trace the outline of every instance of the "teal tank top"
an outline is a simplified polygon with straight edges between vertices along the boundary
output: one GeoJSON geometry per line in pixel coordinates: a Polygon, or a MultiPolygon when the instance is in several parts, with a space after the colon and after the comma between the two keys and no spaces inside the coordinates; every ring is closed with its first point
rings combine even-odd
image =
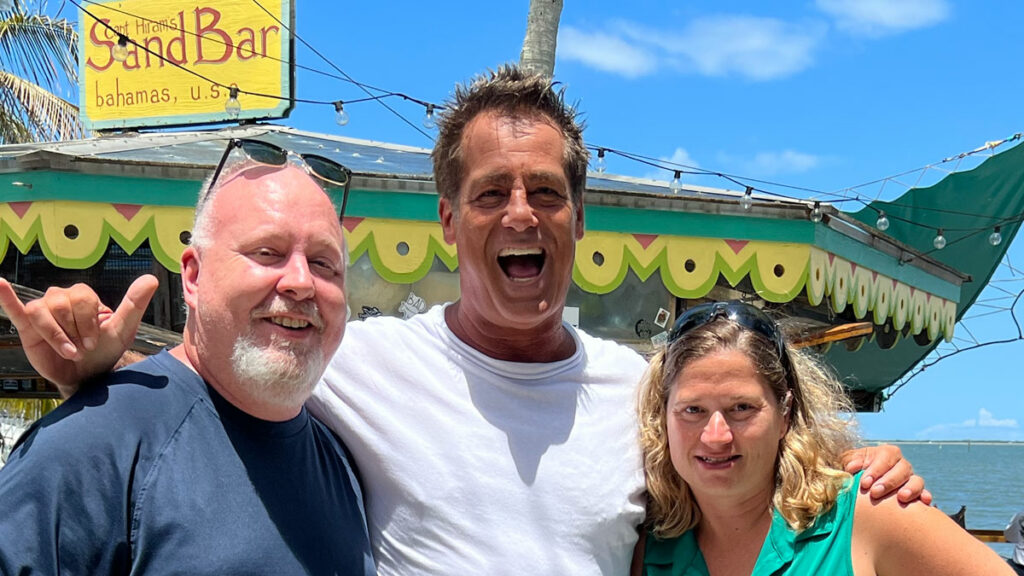
{"type": "MultiPolygon", "coordinates": [[[[774,513],[771,527],[760,552],[751,576],[797,576],[826,574],[832,576],[853,576],[851,545],[854,514],[858,491],[860,472],[852,481],[848,481],[838,495],[835,505],[827,512],[817,518],[813,526],[799,533],[792,530],[778,512],[774,513]]],[[[643,575],[648,576],[709,576],[708,568],[697,544],[694,531],[690,530],[679,537],[663,540],[648,532],[644,560],[643,575]]]]}

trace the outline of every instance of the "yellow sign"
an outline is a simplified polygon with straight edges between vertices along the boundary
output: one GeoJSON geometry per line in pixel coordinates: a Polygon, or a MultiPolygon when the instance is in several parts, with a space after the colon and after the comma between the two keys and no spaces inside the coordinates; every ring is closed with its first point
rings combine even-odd
{"type": "Polygon", "coordinates": [[[294,16],[291,0],[195,0],[186,3],[179,0],[125,0],[86,4],[80,19],[80,108],[83,121],[92,130],[162,125],[177,125],[287,116],[292,104],[293,74],[291,47],[294,16]],[[231,95],[230,87],[238,87],[236,115],[225,109],[231,95]]]}

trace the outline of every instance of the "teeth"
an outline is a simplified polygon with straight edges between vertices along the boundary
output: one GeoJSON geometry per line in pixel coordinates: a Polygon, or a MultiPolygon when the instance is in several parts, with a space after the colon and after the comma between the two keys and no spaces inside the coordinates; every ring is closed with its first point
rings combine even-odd
{"type": "Polygon", "coordinates": [[[294,329],[309,327],[309,322],[303,320],[286,317],[271,317],[267,319],[271,322],[284,327],[294,329]]]}
{"type": "Polygon", "coordinates": [[[514,256],[542,255],[542,250],[539,248],[504,248],[499,253],[499,257],[514,256]]]}
{"type": "Polygon", "coordinates": [[[726,462],[732,459],[732,455],[727,457],[718,458],[704,457],[700,457],[703,461],[714,464],[717,463],[721,463],[726,462]]]}

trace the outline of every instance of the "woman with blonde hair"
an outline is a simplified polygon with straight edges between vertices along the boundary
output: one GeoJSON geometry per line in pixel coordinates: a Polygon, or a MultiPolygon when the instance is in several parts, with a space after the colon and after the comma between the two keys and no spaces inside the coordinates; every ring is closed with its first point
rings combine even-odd
{"type": "Polygon", "coordinates": [[[681,315],[669,335],[667,347],[653,358],[642,384],[639,406],[641,433],[649,495],[648,532],[634,563],[634,574],[673,575],[914,575],[1013,574],[999,557],[937,510],[918,502],[903,506],[894,499],[875,500],[856,489],[858,479],[844,472],[839,458],[857,439],[840,413],[850,407],[835,376],[807,353],[789,348],[777,324],[758,308],[737,301],[701,304],[681,315]]]}

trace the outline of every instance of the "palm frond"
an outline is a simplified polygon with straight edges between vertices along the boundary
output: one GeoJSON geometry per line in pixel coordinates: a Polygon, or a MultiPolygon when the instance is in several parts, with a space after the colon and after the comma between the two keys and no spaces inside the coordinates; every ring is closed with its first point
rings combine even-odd
{"type": "Polygon", "coordinates": [[[35,84],[8,72],[0,70],[0,105],[6,113],[5,125],[0,127],[0,133],[3,137],[2,143],[10,143],[37,140],[62,140],[80,138],[85,134],[78,116],[78,108],[73,104],[35,84]],[[24,129],[19,126],[26,127],[32,137],[24,140],[24,129]],[[20,121],[11,121],[15,117],[20,121]]]}
{"type": "Polygon", "coordinates": [[[32,132],[25,123],[25,120],[19,116],[10,112],[13,109],[0,99],[0,132],[0,144],[15,143],[22,143],[34,141],[32,132]]]}
{"type": "Polygon", "coordinates": [[[0,12],[0,68],[28,79],[52,92],[56,92],[65,87],[74,86],[77,80],[78,67],[77,58],[77,35],[73,25],[63,19],[54,19],[44,14],[26,12],[23,6],[9,11],[0,12]]]}

